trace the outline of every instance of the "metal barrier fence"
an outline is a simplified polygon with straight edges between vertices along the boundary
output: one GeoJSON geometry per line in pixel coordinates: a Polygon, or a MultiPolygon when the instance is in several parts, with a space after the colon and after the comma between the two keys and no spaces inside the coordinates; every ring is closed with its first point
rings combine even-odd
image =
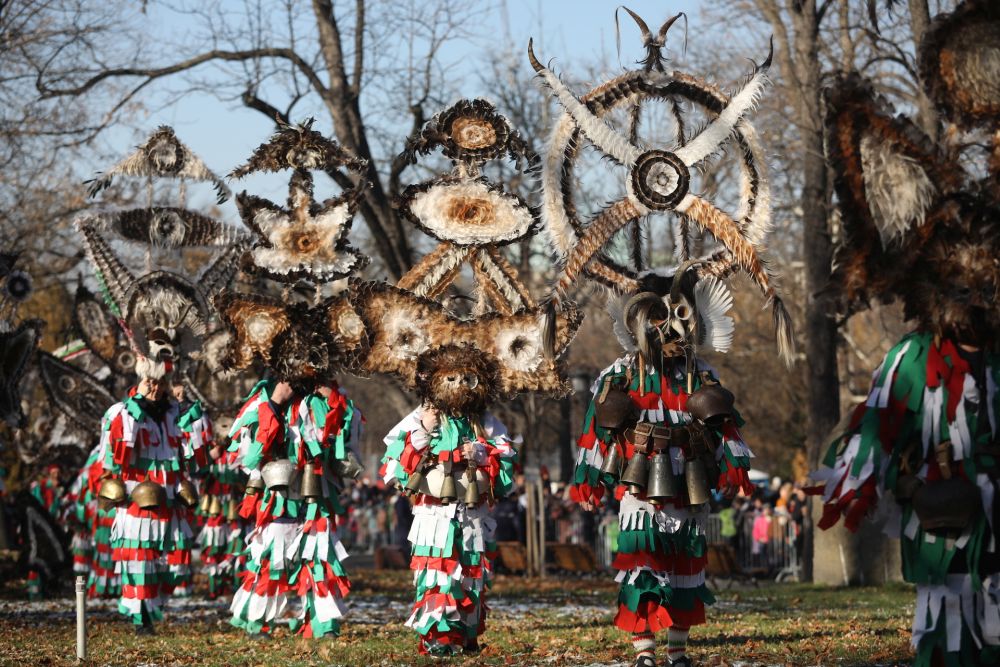
{"type": "Polygon", "coordinates": [[[735,554],[737,564],[745,574],[763,578],[772,578],[777,582],[798,581],[801,573],[800,552],[802,548],[802,537],[799,526],[786,514],[775,512],[768,521],[758,522],[757,514],[746,516],[736,528],[736,535],[723,536],[723,523],[718,514],[710,515],[706,523],[706,538],[709,545],[728,545],[735,554]]]}

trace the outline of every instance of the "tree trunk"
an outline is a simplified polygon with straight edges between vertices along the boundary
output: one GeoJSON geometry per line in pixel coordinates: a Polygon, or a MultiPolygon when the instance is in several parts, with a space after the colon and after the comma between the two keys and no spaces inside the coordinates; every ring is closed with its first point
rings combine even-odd
{"type": "MultiPolygon", "coordinates": [[[[829,281],[832,259],[832,241],[828,223],[828,168],[824,157],[821,72],[818,43],[819,21],[815,0],[810,0],[797,5],[799,11],[791,11],[795,30],[793,45],[795,67],[800,86],[797,113],[803,148],[803,179],[801,199],[806,296],[805,320],[803,328],[808,379],[807,406],[808,410],[807,451],[809,464],[814,467],[818,465],[827,436],[838,421],[840,412],[836,328],[828,298],[823,295],[829,281]]],[[[804,572],[803,579],[812,580],[812,518],[807,514],[804,572]]]]}

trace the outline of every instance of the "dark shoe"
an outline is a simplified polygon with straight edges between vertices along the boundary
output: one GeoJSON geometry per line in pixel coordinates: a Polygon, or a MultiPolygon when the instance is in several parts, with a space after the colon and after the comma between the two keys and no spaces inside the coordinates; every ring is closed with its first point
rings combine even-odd
{"type": "Polygon", "coordinates": [[[647,654],[642,654],[637,656],[633,667],[656,667],[655,657],[651,655],[647,654]]]}
{"type": "Polygon", "coordinates": [[[135,632],[136,636],[152,636],[156,634],[152,624],[136,625],[135,628],[135,632]]]}
{"type": "Polygon", "coordinates": [[[462,650],[463,654],[468,655],[477,655],[481,652],[482,648],[478,642],[472,642],[464,646],[462,650]]]}
{"type": "Polygon", "coordinates": [[[694,667],[691,658],[686,655],[674,661],[668,659],[668,665],[671,667],[694,667]]]}

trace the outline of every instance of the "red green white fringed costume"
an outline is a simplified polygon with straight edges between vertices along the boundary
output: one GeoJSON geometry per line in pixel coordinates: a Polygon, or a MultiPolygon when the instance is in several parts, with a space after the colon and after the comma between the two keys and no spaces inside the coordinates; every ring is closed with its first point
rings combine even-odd
{"type": "MultiPolygon", "coordinates": [[[[705,623],[705,605],[714,603],[714,597],[705,584],[706,544],[704,523],[709,513],[708,504],[690,506],[683,495],[656,507],[646,500],[644,494],[634,495],[610,473],[600,473],[610,447],[617,446],[627,460],[636,455],[633,444],[624,437],[597,425],[595,419],[595,401],[607,382],[628,387],[629,396],[639,412],[639,420],[661,426],[688,424],[693,419],[686,410],[687,390],[683,363],[668,366],[668,376],[664,377],[647,365],[641,388],[637,355],[627,355],[604,370],[593,387],[595,398],[589,406],[578,445],[580,449],[570,494],[575,501],[590,501],[600,506],[605,493],[610,491],[620,500],[618,549],[613,566],[619,571],[616,580],[621,584],[615,626],[634,635],[645,635],[675,626],[685,628],[705,623]]],[[[728,422],[714,437],[717,447],[715,455],[722,474],[718,480],[709,480],[714,489],[730,486],[753,492],[748,476],[752,454],[737,429],[741,422],[737,417],[736,423],[728,422]]],[[[668,450],[674,473],[683,482],[685,453],[677,446],[668,450]]],[[[699,362],[694,384],[695,391],[701,386],[701,376],[706,373],[715,382],[714,372],[699,362]]]]}
{"type": "MultiPolygon", "coordinates": [[[[241,487],[244,476],[238,466],[224,456],[216,461],[211,461],[205,466],[195,466],[195,473],[200,479],[200,502],[195,514],[198,527],[196,542],[200,550],[200,557],[209,587],[209,598],[213,599],[233,591],[236,574],[236,562],[243,548],[243,522],[234,509],[242,499],[241,487]],[[230,505],[232,503],[234,519],[228,519],[230,505]]],[[[208,451],[216,444],[214,428],[210,416],[199,402],[195,402],[180,421],[181,428],[192,442],[192,448],[208,451]]]]}
{"type": "Polygon", "coordinates": [[[83,467],[74,478],[67,491],[62,524],[72,526],[73,532],[71,544],[71,551],[73,559],[73,573],[77,576],[89,576],[93,555],[93,530],[97,504],[96,497],[89,492],[87,480],[90,466],[94,464],[101,452],[98,444],[91,451],[83,467]]]}
{"type": "Polygon", "coordinates": [[[123,587],[118,610],[139,626],[161,618],[164,598],[172,593],[176,585],[190,581],[193,535],[188,519],[190,511],[182,505],[177,495],[179,483],[186,478],[183,458],[206,455],[200,450],[193,450],[178,425],[178,406],[172,399],[161,417],[155,417],[139,394],[135,394],[111,407],[103,417],[102,444],[105,449],[104,469],[121,478],[130,494],[139,483],[150,480],[165,488],[166,503],[154,509],[142,509],[130,499],[116,509],[111,535],[112,556],[123,587]]]}
{"type": "MultiPolygon", "coordinates": [[[[111,534],[117,510],[112,506],[106,506],[97,499],[104,471],[107,440],[103,437],[91,452],[80,474],[84,484],[74,509],[78,521],[83,521],[85,534],[80,535],[81,541],[85,540],[89,548],[89,558],[86,571],[88,576],[87,592],[88,598],[118,598],[121,594],[120,576],[116,574],[111,545],[111,534]]],[[[77,539],[75,535],[74,545],[77,539]]],[[[76,557],[74,550],[74,562],[76,557]]]]}
{"type": "Polygon", "coordinates": [[[488,499],[506,497],[513,489],[514,442],[507,436],[506,428],[492,415],[485,415],[483,425],[484,438],[477,438],[469,419],[442,416],[442,425],[430,435],[421,426],[419,408],[402,420],[385,438],[387,449],[380,472],[384,480],[402,487],[421,464],[427,450],[432,461],[458,463],[462,461],[460,449],[468,439],[477,443],[475,461],[479,478],[489,482],[490,489],[475,506],[466,505],[461,498],[446,505],[430,494],[414,493],[413,521],[408,537],[411,547],[415,589],[415,604],[406,625],[419,633],[421,653],[448,654],[465,646],[474,646],[485,629],[487,610],[485,594],[492,578],[492,561],[496,550],[495,525],[488,499]]]}
{"type": "Polygon", "coordinates": [[[936,649],[949,667],[1000,663],[1000,557],[996,540],[996,500],[999,457],[995,445],[1000,398],[996,389],[1000,380],[1000,354],[985,353],[980,377],[953,341],[918,332],[905,336],[887,355],[874,374],[869,398],[854,411],[848,431],[836,440],[824,460],[824,467],[812,476],[824,483],[824,514],[819,526],[826,529],[843,517],[846,527],[854,531],[863,517],[882,499],[882,510],[889,514],[885,532],[901,539],[904,579],[918,586],[912,641],[917,653],[915,667],[929,667],[936,649]],[[898,480],[908,470],[926,483],[941,479],[942,473],[935,456],[936,445],[951,441],[951,473],[974,482],[981,492],[982,507],[962,533],[948,538],[923,530],[911,502],[898,502],[895,495],[898,480]]]}
{"type": "Polygon", "coordinates": [[[232,624],[254,634],[271,631],[287,610],[289,596],[301,599],[301,607],[290,628],[305,637],[319,637],[338,634],[350,583],[341,562],[349,556],[337,536],[337,516],[345,513],[338,501],[339,489],[334,480],[334,462],[346,459],[347,453],[360,444],[362,417],[356,406],[334,387],[329,399],[314,393],[281,409],[268,399],[273,384],[265,380],[255,387],[232,427],[231,460],[243,467],[252,481],[260,478],[265,463],[286,457],[298,468],[289,490],[265,489],[261,495],[246,495],[240,512],[252,525],[247,541],[245,568],[240,573],[241,583],[231,603],[232,624]],[[303,499],[299,492],[299,480],[307,467],[322,475],[323,497],[317,501],[303,499]]]}

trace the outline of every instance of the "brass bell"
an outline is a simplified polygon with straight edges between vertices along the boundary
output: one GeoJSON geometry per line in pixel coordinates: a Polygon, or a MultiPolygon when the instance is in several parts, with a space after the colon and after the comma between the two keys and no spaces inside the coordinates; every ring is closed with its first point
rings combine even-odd
{"type": "Polygon", "coordinates": [[[464,497],[464,503],[469,506],[473,506],[479,503],[480,493],[476,475],[474,474],[466,476],[467,487],[464,497]]]}
{"type": "Polygon", "coordinates": [[[457,490],[454,477],[450,472],[444,474],[442,483],[438,498],[440,499],[441,503],[446,505],[456,501],[457,499],[457,490]]]}
{"type": "Polygon", "coordinates": [[[685,477],[689,502],[692,506],[707,503],[710,499],[709,485],[707,472],[703,461],[699,458],[696,458],[685,461],[685,477]]]}
{"type": "Polygon", "coordinates": [[[177,497],[184,506],[188,508],[194,508],[198,503],[198,496],[197,489],[191,481],[185,479],[180,482],[177,489],[177,497]]]}
{"type": "Polygon", "coordinates": [[[227,521],[231,522],[236,520],[238,516],[238,506],[235,500],[230,499],[227,504],[226,519],[227,521]]]}
{"type": "Polygon", "coordinates": [[[422,469],[418,469],[410,474],[404,489],[404,495],[409,496],[419,492],[424,476],[422,469]]]}
{"type": "Polygon", "coordinates": [[[276,459],[265,464],[260,471],[266,488],[276,491],[287,491],[296,472],[296,466],[288,459],[276,459]]]}
{"type": "Polygon", "coordinates": [[[703,386],[689,396],[686,405],[686,410],[696,419],[704,423],[721,420],[733,414],[735,399],[733,394],[717,383],[703,386]]]}
{"type": "Polygon", "coordinates": [[[262,477],[258,476],[258,477],[249,479],[244,490],[246,495],[257,495],[263,492],[265,488],[265,485],[262,477]]]}
{"type": "Polygon", "coordinates": [[[300,494],[306,502],[316,502],[321,499],[323,495],[320,475],[316,474],[312,467],[308,466],[303,472],[300,490],[300,494]]]}
{"type": "Polygon", "coordinates": [[[106,502],[109,505],[116,505],[125,501],[127,494],[125,485],[120,479],[112,477],[104,480],[101,484],[98,495],[99,499],[106,502]]]}
{"type": "Polygon", "coordinates": [[[636,452],[629,461],[621,478],[621,483],[628,485],[631,492],[635,494],[645,489],[648,479],[648,460],[645,454],[641,452],[636,452]]]}
{"type": "Polygon", "coordinates": [[[223,507],[221,502],[218,496],[212,496],[209,507],[208,514],[213,517],[221,515],[223,511],[223,507]]]}
{"type": "Polygon", "coordinates": [[[595,404],[595,421],[597,426],[608,429],[618,429],[635,420],[636,413],[635,406],[627,392],[617,388],[611,388],[595,404]]]}
{"type": "Polygon", "coordinates": [[[145,481],[134,487],[130,495],[130,499],[141,509],[155,509],[166,504],[166,493],[164,488],[155,482],[145,481]]]}
{"type": "Polygon", "coordinates": [[[616,480],[620,478],[622,473],[622,456],[619,443],[612,442],[608,449],[601,467],[601,474],[610,474],[616,480]]]}
{"type": "Polygon", "coordinates": [[[200,514],[204,515],[209,513],[210,506],[212,497],[208,493],[201,496],[199,503],[198,510],[200,514]]]}
{"type": "Polygon", "coordinates": [[[660,504],[676,496],[678,491],[671,461],[666,451],[660,451],[653,456],[650,466],[646,494],[648,500],[654,504],[660,504]]]}

